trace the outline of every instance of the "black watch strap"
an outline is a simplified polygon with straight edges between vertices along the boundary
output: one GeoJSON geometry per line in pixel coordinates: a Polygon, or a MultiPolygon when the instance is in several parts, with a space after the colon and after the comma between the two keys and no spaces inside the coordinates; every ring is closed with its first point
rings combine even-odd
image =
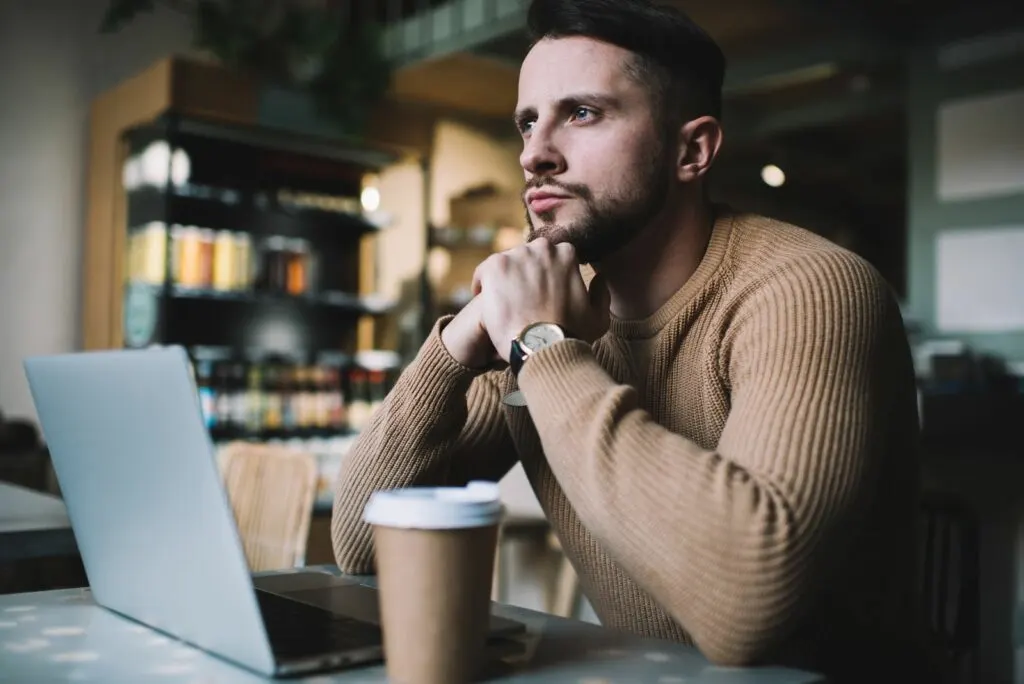
{"type": "Polygon", "coordinates": [[[510,368],[514,376],[518,375],[527,357],[527,353],[520,342],[517,338],[512,340],[509,361],[510,368]]]}

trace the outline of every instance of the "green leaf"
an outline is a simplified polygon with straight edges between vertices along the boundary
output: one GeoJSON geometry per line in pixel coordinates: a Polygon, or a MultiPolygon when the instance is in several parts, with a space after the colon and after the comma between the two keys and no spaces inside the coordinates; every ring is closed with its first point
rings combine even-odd
{"type": "Polygon", "coordinates": [[[139,13],[152,12],[155,8],[155,0],[112,0],[104,14],[99,27],[100,33],[113,33],[118,31],[133,20],[139,13]]]}

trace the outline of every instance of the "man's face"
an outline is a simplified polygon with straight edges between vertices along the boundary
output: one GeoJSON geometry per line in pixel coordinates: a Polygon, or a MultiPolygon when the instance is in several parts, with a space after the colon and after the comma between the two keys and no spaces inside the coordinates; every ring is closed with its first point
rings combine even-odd
{"type": "Polygon", "coordinates": [[[521,163],[526,179],[524,198],[531,239],[542,236],[556,243],[566,241],[573,244],[582,263],[596,263],[625,244],[656,217],[665,204],[673,172],[673,154],[665,132],[658,130],[651,93],[625,70],[632,53],[612,45],[581,37],[542,40],[529,52],[521,68],[516,121],[524,141],[521,163]]]}

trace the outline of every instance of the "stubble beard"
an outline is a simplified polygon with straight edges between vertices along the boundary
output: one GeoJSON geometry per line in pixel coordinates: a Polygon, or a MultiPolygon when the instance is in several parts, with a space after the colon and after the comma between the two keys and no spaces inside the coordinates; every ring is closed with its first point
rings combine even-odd
{"type": "Polygon", "coordinates": [[[527,208],[526,215],[529,226],[528,242],[543,237],[555,244],[567,242],[574,246],[580,264],[594,264],[621,249],[655,219],[665,206],[669,191],[667,168],[670,160],[667,155],[668,145],[660,144],[651,165],[640,168],[632,181],[613,197],[595,197],[589,186],[564,183],[547,176],[535,176],[526,186],[523,194],[534,188],[555,188],[569,195],[582,205],[583,214],[569,223],[557,223],[555,219],[556,211],[538,213],[535,219],[527,208]]]}

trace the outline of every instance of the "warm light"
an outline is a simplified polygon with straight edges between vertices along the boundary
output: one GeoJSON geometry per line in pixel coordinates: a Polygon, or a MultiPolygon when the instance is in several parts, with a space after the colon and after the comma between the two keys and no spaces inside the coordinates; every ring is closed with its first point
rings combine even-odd
{"type": "Polygon", "coordinates": [[[442,247],[434,247],[428,252],[427,267],[428,278],[432,284],[436,285],[441,283],[449,275],[451,268],[451,255],[449,251],[442,247]]]}
{"type": "Polygon", "coordinates": [[[375,187],[371,186],[367,186],[362,191],[360,199],[364,211],[371,213],[377,211],[380,206],[381,198],[379,190],[375,187]]]}
{"type": "Polygon", "coordinates": [[[499,252],[506,251],[521,245],[525,242],[525,236],[523,228],[513,227],[502,227],[498,229],[493,246],[494,251],[499,252]]]}
{"type": "Polygon", "coordinates": [[[761,177],[764,183],[771,187],[780,187],[785,183],[786,179],[785,173],[777,166],[773,164],[765,165],[761,172],[761,177]]]}

